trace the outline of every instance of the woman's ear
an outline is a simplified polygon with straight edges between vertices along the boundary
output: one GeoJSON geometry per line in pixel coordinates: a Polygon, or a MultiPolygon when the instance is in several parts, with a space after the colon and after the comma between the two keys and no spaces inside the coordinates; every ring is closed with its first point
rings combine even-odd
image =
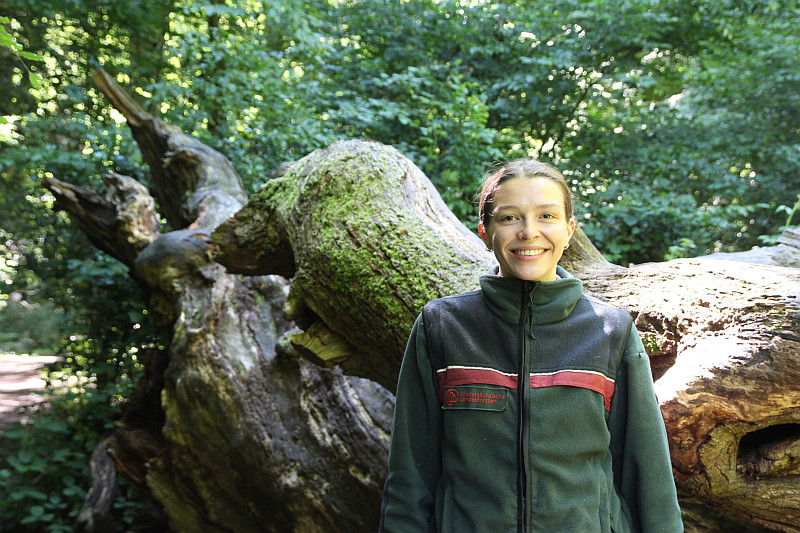
{"type": "Polygon", "coordinates": [[[485,225],[483,223],[479,223],[478,227],[478,231],[479,235],[483,241],[487,248],[487,250],[492,251],[490,244],[489,239],[485,225]]]}
{"type": "Polygon", "coordinates": [[[577,222],[575,218],[573,217],[569,219],[568,226],[568,236],[571,238],[577,226],[577,222]]]}

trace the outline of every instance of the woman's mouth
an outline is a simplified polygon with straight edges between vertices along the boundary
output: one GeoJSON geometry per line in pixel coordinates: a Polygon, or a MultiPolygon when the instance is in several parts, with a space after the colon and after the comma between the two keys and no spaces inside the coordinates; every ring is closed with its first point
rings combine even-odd
{"type": "Polygon", "coordinates": [[[515,255],[526,256],[536,256],[546,251],[543,249],[517,249],[512,251],[515,255]]]}

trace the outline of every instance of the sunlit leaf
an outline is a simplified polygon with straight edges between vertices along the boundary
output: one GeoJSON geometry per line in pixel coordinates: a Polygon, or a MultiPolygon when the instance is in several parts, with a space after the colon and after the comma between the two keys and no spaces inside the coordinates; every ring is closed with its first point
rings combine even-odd
{"type": "Polygon", "coordinates": [[[38,61],[40,61],[44,60],[44,57],[38,54],[33,53],[22,50],[20,51],[19,52],[20,56],[26,59],[38,61]]]}
{"type": "Polygon", "coordinates": [[[31,85],[35,88],[41,88],[42,86],[42,80],[41,76],[35,73],[29,73],[28,78],[31,85]]]}

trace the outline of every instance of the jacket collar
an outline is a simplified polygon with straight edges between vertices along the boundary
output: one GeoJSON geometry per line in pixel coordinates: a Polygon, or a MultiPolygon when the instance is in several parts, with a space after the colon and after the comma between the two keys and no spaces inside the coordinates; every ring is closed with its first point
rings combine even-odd
{"type": "Polygon", "coordinates": [[[480,277],[480,284],[485,302],[491,311],[505,321],[517,324],[520,318],[520,308],[522,295],[527,286],[534,286],[528,303],[532,311],[532,324],[541,324],[555,322],[565,319],[571,313],[582,294],[583,289],[581,281],[574,277],[558,265],[557,270],[558,279],[550,282],[534,282],[511,278],[502,277],[498,275],[498,266],[486,275],[480,277]]]}

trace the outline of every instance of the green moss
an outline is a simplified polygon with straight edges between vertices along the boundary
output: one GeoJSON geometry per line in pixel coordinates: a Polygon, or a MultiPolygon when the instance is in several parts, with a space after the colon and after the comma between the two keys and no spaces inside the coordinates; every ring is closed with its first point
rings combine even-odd
{"type": "Polygon", "coordinates": [[[647,355],[651,356],[662,353],[666,347],[666,341],[656,334],[648,332],[641,332],[640,336],[644,345],[647,355]]]}
{"type": "Polygon", "coordinates": [[[477,283],[476,266],[459,254],[437,234],[422,224],[406,203],[402,190],[410,162],[392,147],[356,141],[336,144],[329,149],[315,152],[294,164],[284,176],[269,183],[256,194],[257,202],[268,203],[292,239],[297,267],[307,275],[299,296],[310,306],[323,307],[313,310],[335,329],[341,331],[379,318],[379,325],[385,337],[404,337],[424,304],[431,299],[469,289],[477,283]],[[312,293],[318,289],[335,292],[335,302],[324,302],[312,293]]]}

